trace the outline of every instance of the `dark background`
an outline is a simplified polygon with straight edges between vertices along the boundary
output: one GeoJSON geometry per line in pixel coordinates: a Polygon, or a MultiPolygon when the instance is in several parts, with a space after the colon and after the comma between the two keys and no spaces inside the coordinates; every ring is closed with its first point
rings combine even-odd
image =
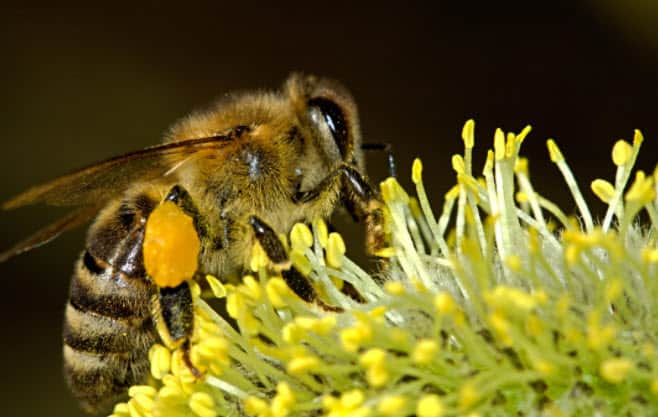
{"type": "MultiPolygon", "coordinates": [[[[49,9],[5,8],[0,14],[2,51],[0,117],[0,136],[2,141],[0,201],[29,186],[99,159],[156,143],[168,124],[192,109],[234,89],[277,88],[291,70],[302,70],[339,79],[351,89],[359,104],[364,135],[367,141],[385,141],[394,144],[403,184],[409,185],[409,169],[414,156],[424,158],[426,181],[437,209],[442,205],[442,194],[455,182],[449,155],[461,151],[460,131],[465,120],[475,117],[477,145],[476,166],[479,171],[496,127],[519,132],[528,123],[535,128],[524,146],[538,190],[573,211],[557,169],[548,162],[544,141],[550,137],[557,139],[590,200],[589,182],[597,176],[613,178],[610,148],[617,138],[632,138],[633,128],[641,128],[647,137],[639,166],[650,171],[654,169],[658,128],[655,106],[658,101],[658,34],[651,29],[658,24],[658,7],[625,2],[622,10],[609,5],[615,1],[583,2],[497,2],[437,2],[432,7],[420,4],[368,5],[322,1],[258,6],[244,2],[186,6],[115,6],[113,10],[53,8],[49,9]]],[[[3,416],[79,416],[61,376],[61,318],[73,262],[81,248],[84,230],[67,234],[54,243],[1,265],[2,293],[1,401],[3,416]]],[[[0,246],[4,249],[62,212],[37,206],[0,214],[0,246]]],[[[384,179],[384,160],[376,155],[369,159],[373,180],[384,179]]],[[[349,241],[350,251],[359,252],[362,243],[349,241]]]]}

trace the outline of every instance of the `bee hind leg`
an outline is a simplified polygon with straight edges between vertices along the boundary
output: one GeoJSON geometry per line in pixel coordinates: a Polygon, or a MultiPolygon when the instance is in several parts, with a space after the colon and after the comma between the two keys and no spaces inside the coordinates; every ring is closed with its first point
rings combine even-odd
{"type": "Polygon", "coordinates": [[[320,300],[315,289],[309,280],[291,264],[285,248],[273,229],[266,223],[256,216],[251,216],[249,220],[251,226],[258,241],[270,260],[281,270],[282,277],[290,289],[303,300],[309,303],[314,303],[326,310],[331,311],[342,311],[337,307],[328,305],[320,300]]]}
{"type": "Polygon", "coordinates": [[[184,282],[175,287],[160,287],[157,293],[153,298],[152,302],[153,316],[155,318],[157,330],[164,344],[170,349],[181,348],[183,355],[183,361],[195,377],[200,377],[202,374],[193,364],[190,358],[190,341],[193,333],[194,325],[194,307],[192,294],[188,282],[184,282]]]}
{"type": "Polygon", "coordinates": [[[193,219],[193,224],[200,239],[206,238],[208,234],[207,228],[202,216],[188,191],[182,186],[177,184],[172,187],[163,200],[172,202],[181,208],[182,211],[193,219]]]}

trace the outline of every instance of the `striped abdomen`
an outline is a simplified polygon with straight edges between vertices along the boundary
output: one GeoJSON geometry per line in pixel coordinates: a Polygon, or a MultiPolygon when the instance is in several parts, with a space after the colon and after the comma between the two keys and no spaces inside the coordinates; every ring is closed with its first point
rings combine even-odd
{"type": "Polygon", "coordinates": [[[128,203],[113,204],[104,209],[90,229],[87,241],[87,247],[76,264],[71,283],[70,298],[66,307],[63,334],[64,371],[68,384],[84,409],[91,412],[103,410],[124,395],[128,387],[145,381],[149,371],[148,350],[158,338],[151,316],[150,301],[156,290],[155,286],[146,278],[142,258],[142,249],[145,220],[155,204],[154,200],[141,196],[128,203]]]}

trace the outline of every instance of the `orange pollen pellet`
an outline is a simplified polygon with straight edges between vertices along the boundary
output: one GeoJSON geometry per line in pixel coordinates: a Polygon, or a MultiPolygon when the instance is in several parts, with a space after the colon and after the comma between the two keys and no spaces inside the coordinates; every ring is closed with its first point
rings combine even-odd
{"type": "Polygon", "coordinates": [[[200,249],[200,241],[195,229],[192,218],[186,214],[174,203],[168,201],[161,204],[153,210],[148,219],[146,226],[143,248],[144,265],[148,274],[159,287],[175,287],[187,280],[192,278],[197,269],[198,257],[200,249]]]}

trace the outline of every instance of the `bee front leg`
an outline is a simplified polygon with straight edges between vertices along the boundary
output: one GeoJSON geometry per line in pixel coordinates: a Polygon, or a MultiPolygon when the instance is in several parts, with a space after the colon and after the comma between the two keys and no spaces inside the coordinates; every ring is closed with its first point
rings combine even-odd
{"type": "Polygon", "coordinates": [[[355,220],[366,225],[366,249],[369,254],[377,256],[378,252],[387,246],[384,223],[383,204],[379,196],[360,172],[350,165],[341,165],[313,189],[298,193],[293,197],[293,201],[299,204],[316,200],[333,187],[338,180],[340,184],[340,196],[346,209],[355,220]]]}
{"type": "Polygon", "coordinates": [[[257,216],[251,216],[249,220],[251,226],[258,241],[270,260],[281,270],[282,277],[290,289],[303,300],[309,303],[314,303],[326,310],[333,311],[340,311],[340,308],[328,305],[320,300],[315,289],[307,278],[294,267],[291,264],[284,246],[275,232],[271,227],[257,216]]]}
{"type": "Polygon", "coordinates": [[[384,222],[383,203],[380,197],[370,185],[360,172],[353,168],[348,166],[340,166],[341,180],[341,196],[345,207],[354,219],[365,224],[366,230],[366,249],[369,254],[377,256],[378,253],[387,246],[387,242],[384,222]]]}

